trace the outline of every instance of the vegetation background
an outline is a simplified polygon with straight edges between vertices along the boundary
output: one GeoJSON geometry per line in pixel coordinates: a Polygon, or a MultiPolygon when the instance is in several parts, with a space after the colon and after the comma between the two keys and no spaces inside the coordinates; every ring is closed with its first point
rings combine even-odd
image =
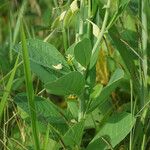
{"type": "Polygon", "coordinates": [[[149,68],[150,62],[150,40],[149,36],[150,30],[150,0],[0,0],[0,149],[9,150],[92,150],[103,150],[107,149],[116,150],[150,150],[150,96],[149,92],[150,86],[150,72],[149,68]]]}

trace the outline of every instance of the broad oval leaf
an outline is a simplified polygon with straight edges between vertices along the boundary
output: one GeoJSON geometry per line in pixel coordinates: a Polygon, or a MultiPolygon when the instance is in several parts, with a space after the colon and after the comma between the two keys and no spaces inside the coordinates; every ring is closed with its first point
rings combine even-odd
{"type": "Polygon", "coordinates": [[[55,81],[45,84],[45,87],[49,93],[57,95],[66,95],[73,94],[80,95],[80,94],[82,91],[84,87],[85,83],[85,82],[84,78],[82,74],[76,71],[72,71],[74,72],[71,72],[58,79],[55,81]]]}
{"type": "Polygon", "coordinates": [[[46,83],[51,82],[57,79],[58,77],[54,70],[50,69],[49,70],[43,66],[35,63],[33,62],[30,63],[32,71],[36,74],[43,83],[46,83]]]}
{"type": "Polygon", "coordinates": [[[88,150],[95,149],[93,150],[106,149],[113,148],[123,140],[129,133],[133,127],[135,123],[135,119],[132,115],[131,113],[123,112],[121,113],[115,114],[110,117],[105,125],[104,125],[93,139],[88,146],[86,150],[88,150]],[[105,139],[111,146],[110,148],[104,141],[105,139]]]}
{"type": "MultiPolygon", "coordinates": [[[[47,100],[42,97],[35,96],[36,113],[37,115],[38,120],[43,123],[46,124],[50,123],[51,124],[58,124],[63,123],[63,125],[66,121],[66,117],[67,118],[62,110],[55,105],[50,101],[47,100]],[[64,117],[65,115],[65,119],[64,117]]],[[[15,96],[14,101],[17,105],[18,106],[23,110],[29,115],[30,115],[30,111],[28,106],[27,95],[24,93],[20,93],[15,96]]]]}
{"type": "MultiPolygon", "coordinates": [[[[38,64],[51,69],[54,70],[56,70],[64,74],[70,71],[69,67],[66,61],[60,52],[52,45],[48,43],[38,39],[27,39],[27,46],[29,53],[30,60],[37,64],[38,64]],[[60,63],[62,66],[63,67],[59,69],[58,67],[58,70],[55,66],[59,65],[60,63]]],[[[18,43],[14,48],[15,51],[20,52],[22,48],[21,43],[18,43]]]]}
{"type": "Polygon", "coordinates": [[[88,63],[89,64],[91,56],[92,50],[92,48],[90,40],[87,38],[84,39],[76,44],[74,50],[75,59],[79,62],[82,66],[87,67],[88,63]]]}

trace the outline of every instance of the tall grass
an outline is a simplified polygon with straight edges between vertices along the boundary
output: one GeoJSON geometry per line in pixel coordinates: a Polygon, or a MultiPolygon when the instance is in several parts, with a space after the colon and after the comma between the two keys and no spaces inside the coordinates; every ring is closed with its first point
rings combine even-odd
{"type": "Polygon", "coordinates": [[[30,66],[29,55],[27,46],[26,39],[24,31],[23,25],[21,25],[21,31],[20,29],[21,34],[22,46],[22,50],[23,60],[24,70],[26,83],[26,87],[28,100],[30,110],[32,130],[33,137],[35,145],[35,149],[38,150],[40,150],[39,137],[38,129],[37,125],[36,110],[34,99],[34,91],[32,83],[32,79],[30,66]]]}
{"type": "MultiPolygon", "coordinates": [[[[147,21],[147,15],[145,11],[146,3],[146,1],[142,0],[141,1],[141,15],[142,31],[141,35],[142,41],[141,47],[143,59],[142,68],[143,71],[142,76],[143,77],[142,81],[143,97],[142,95],[143,99],[142,100],[143,106],[147,103],[148,99],[148,76],[147,72],[148,70],[147,53],[147,48],[148,38],[147,21]]],[[[142,123],[144,127],[144,131],[145,130],[143,134],[143,138],[141,148],[143,150],[145,150],[146,146],[145,148],[146,141],[147,135],[146,137],[147,128],[145,122],[146,116],[147,118],[148,107],[146,107],[143,111],[141,118],[142,123]]]]}

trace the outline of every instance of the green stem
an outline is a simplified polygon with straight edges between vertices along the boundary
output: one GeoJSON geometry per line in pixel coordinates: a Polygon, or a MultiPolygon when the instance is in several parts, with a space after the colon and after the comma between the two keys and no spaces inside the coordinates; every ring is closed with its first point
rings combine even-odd
{"type": "Polygon", "coordinates": [[[142,17],[141,15],[142,23],[142,46],[143,54],[143,58],[145,62],[143,64],[144,74],[144,78],[147,79],[147,42],[148,38],[147,23],[147,15],[145,11],[145,0],[142,0],[142,11],[141,9],[142,13],[142,17]]]}
{"type": "Polygon", "coordinates": [[[50,127],[48,123],[46,133],[44,141],[43,150],[46,150],[48,145],[49,137],[50,127]]]}
{"type": "Polygon", "coordinates": [[[142,119],[143,127],[144,127],[143,131],[144,129],[143,133],[144,131],[142,145],[141,146],[141,150],[145,150],[146,136],[146,132],[147,134],[146,130],[147,131],[145,126],[147,125],[145,124],[147,116],[148,108],[147,106],[143,113],[141,119],[142,119]]]}
{"type": "MultiPolygon", "coordinates": [[[[130,89],[131,93],[130,91],[131,95],[131,99],[130,97],[131,101],[131,112],[132,116],[134,116],[133,107],[133,87],[132,80],[130,80],[130,89]]],[[[130,141],[129,146],[129,150],[132,150],[132,146],[133,134],[133,130],[131,130],[130,135],[130,141]]]]}
{"type": "Polygon", "coordinates": [[[35,145],[35,150],[40,150],[39,140],[38,135],[37,124],[36,111],[34,99],[34,92],[32,83],[32,79],[30,66],[29,57],[27,46],[26,39],[24,31],[23,24],[21,27],[21,31],[22,47],[22,52],[23,58],[24,70],[26,83],[26,87],[27,93],[28,101],[30,112],[31,121],[33,137],[35,145]]]}
{"type": "MultiPolygon", "coordinates": [[[[88,22],[87,29],[87,34],[89,38],[90,40],[91,38],[91,30],[92,26],[90,22],[88,22]]],[[[91,0],[88,0],[88,17],[89,21],[91,17],[91,2],[92,4],[91,0]]]]}
{"type": "Polygon", "coordinates": [[[62,31],[63,39],[64,47],[65,53],[68,47],[68,42],[66,30],[64,26],[62,26],[62,31]]]}
{"type": "Polygon", "coordinates": [[[79,40],[83,39],[81,38],[84,32],[83,33],[84,28],[84,24],[83,20],[84,16],[84,0],[80,0],[80,12],[79,25],[79,40]]]}
{"type": "Polygon", "coordinates": [[[101,31],[97,40],[94,46],[92,51],[92,55],[90,65],[90,69],[94,66],[97,60],[99,49],[98,49],[102,39],[106,30],[105,31],[107,24],[109,14],[110,2],[112,1],[108,0],[107,3],[107,5],[105,7],[106,9],[104,18],[102,26],[101,31]]]}
{"type": "Polygon", "coordinates": [[[79,110],[78,117],[78,121],[80,121],[84,118],[85,108],[85,102],[84,91],[79,98],[79,110]]]}
{"type": "Polygon", "coordinates": [[[104,17],[104,18],[102,26],[101,31],[98,38],[96,43],[93,48],[92,53],[94,54],[97,50],[102,39],[104,34],[107,23],[108,18],[109,14],[110,2],[110,0],[107,1],[105,16],[104,17]]]}

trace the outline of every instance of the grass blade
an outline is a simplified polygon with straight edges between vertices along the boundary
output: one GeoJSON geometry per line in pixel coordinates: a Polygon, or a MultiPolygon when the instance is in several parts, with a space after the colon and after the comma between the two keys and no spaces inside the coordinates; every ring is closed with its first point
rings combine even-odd
{"type": "Polygon", "coordinates": [[[0,123],[2,118],[3,112],[3,111],[7,103],[8,97],[10,93],[10,92],[13,82],[17,67],[18,67],[18,65],[19,53],[15,63],[14,67],[11,74],[7,84],[6,87],[6,89],[4,91],[0,104],[0,123]]]}
{"type": "Polygon", "coordinates": [[[23,27],[23,24],[21,27],[21,31],[22,47],[22,51],[23,59],[24,69],[26,84],[27,95],[28,97],[28,102],[30,111],[31,121],[32,127],[33,137],[35,145],[35,149],[38,150],[40,150],[39,141],[38,135],[37,124],[36,114],[35,107],[34,96],[34,92],[32,83],[32,79],[30,65],[29,57],[26,41],[25,35],[23,27]]]}

